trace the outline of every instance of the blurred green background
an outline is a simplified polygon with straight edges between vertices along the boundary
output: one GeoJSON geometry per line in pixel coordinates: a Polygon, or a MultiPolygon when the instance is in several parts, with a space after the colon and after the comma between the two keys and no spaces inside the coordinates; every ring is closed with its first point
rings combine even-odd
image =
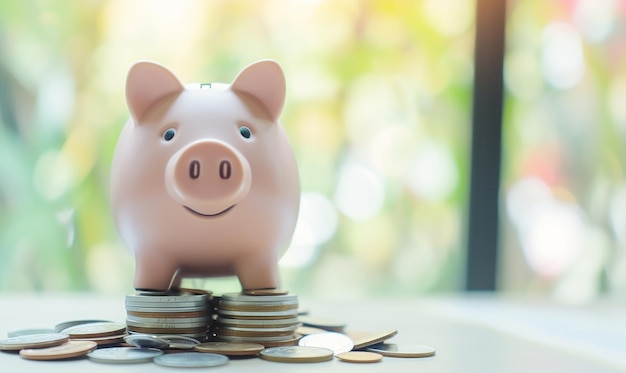
{"type": "MultiPolygon", "coordinates": [[[[209,1],[125,0],[53,1],[35,0],[0,2],[0,291],[94,291],[119,294],[132,291],[133,257],[122,245],[112,223],[108,197],[109,172],[114,145],[127,116],[124,94],[125,74],[136,60],[154,60],[167,66],[185,82],[229,82],[243,66],[257,59],[270,58],[280,61],[287,78],[287,100],[281,120],[296,152],[302,183],[301,212],[293,242],[281,262],[283,286],[295,293],[330,296],[402,295],[455,291],[463,289],[474,34],[474,0],[339,0],[209,1]]],[[[626,185],[623,171],[626,128],[626,8],[621,0],[527,0],[508,2],[505,126],[503,162],[500,289],[509,292],[546,294],[568,302],[583,302],[605,294],[626,291],[626,185]]],[[[189,285],[218,291],[236,289],[236,279],[191,280],[189,285]]]]}

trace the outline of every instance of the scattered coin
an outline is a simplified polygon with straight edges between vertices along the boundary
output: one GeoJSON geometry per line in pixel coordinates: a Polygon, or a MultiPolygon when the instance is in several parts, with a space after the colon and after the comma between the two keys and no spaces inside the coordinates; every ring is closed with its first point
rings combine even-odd
{"type": "Polygon", "coordinates": [[[124,334],[110,336],[100,337],[77,338],[70,338],[71,340],[84,341],[91,341],[95,342],[99,345],[107,345],[118,344],[124,342],[124,337],[128,336],[125,332],[124,334]]]}
{"type": "Polygon", "coordinates": [[[354,350],[359,350],[372,345],[381,343],[389,339],[397,334],[397,330],[389,330],[391,331],[379,332],[356,332],[352,331],[345,333],[354,341],[354,350]]]}
{"type": "Polygon", "coordinates": [[[13,337],[29,335],[36,334],[43,334],[56,333],[57,331],[53,329],[21,329],[23,330],[18,330],[12,331],[7,333],[7,337],[13,337]]]}
{"type": "Polygon", "coordinates": [[[265,348],[264,345],[253,343],[244,343],[222,342],[206,342],[195,346],[195,351],[206,353],[213,353],[231,356],[251,356],[256,355],[265,348]]]}
{"type": "Polygon", "coordinates": [[[289,362],[304,363],[321,362],[331,360],[334,354],[332,350],[320,347],[300,346],[288,346],[286,347],[273,347],[264,349],[260,353],[260,357],[266,360],[278,362],[289,362]]]}
{"type": "Polygon", "coordinates": [[[83,324],[72,326],[61,331],[62,334],[66,334],[70,336],[70,338],[94,338],[118,335],[125,333],[127,325],[113,322],[96,322],[94,323],[83,324]]]}
{"type": "Polygon", "coordinates": [[[364,351],[351,351],[334,355],[342,361],[356,363],[372,363],[379,362],[383,359],[383,355],[377,353],[364,351]]]}
{"type": "Polygon", "coordinates": [[[435,355],[436,351],[434,348],[428,346],[420,345],[411,345],[413,344],[406,345],[387,343],[380,343],[367,348],[367,351],[372,352],[378,353],[384,356],[394,357],[415,358],[427,357],[435,355]]]}
{"type": "Polygon", "coordinates": [[[143,334],[136,334],[124,337],[124,341],[129,344],[135,347],[144,348],[149,348],[164,349],[169,348],[169,342],[156,336],[143,334]]]}
{"type": "Polygon", "coordinates": [[[60,345],[68,341],[69,339],[68,335],[57,333],[47,333],[43,334],[34,334],[21,336],[11,337],[0,341],[0,350],[19,350],[29,348],[42,348],[60,345]]]}
{"type": "Polygon", "coordinates": [[[56,332],[60,332],[73,326],[92,323],[113,322],[109,320],[87,319],[89,320],[76,320],[68,321],[57,324],[54,328],[56,332]]]}
{"type": "Polygon", "coordinates": [[[191,368],[196,367],[210,367],[222,365],[228,363],[228,356],[210,353],[190,352],[183,352],[185,353],[167,354],[159,356],[153,359],[155,363],[163,366],[174,367],[187,367],[191,368]]]}
{"type": "Polygon", "coordinates": [[[300,320],[304,326],[317,327],[328,331],[337,332],[342,332],[347,324],[338,320],[324,319],[316,318],[308,316],[299,316],[300,320]]]}
{"type": "Polygon", "coordinates": [[[201,342],[194,338],[180,335],[159,335],[159,338],[164,340],[168,342],[170,349],[192,349],[201,342]]]}
{"type": "Polygon", "coordinates": [[[326,330],[318,328],[305,326],[299,326],[296,330],[296,332],[300,334],[305,336],[307,335],[321,333],[327,332],[326,330]]]}
{"type": "Polygon", "coordinates": [[[161,350],[149,348],[123,347],[112,347],[110,348],[104,348],[95,350],[87,354],[88,358],[93,361],[101,363],[111,363],[115,364],[120,363],[140,363],[152,361],[154,358],[163,354],[161,350]]]}
{"type": "Polygon", "coordinates": [[[247,295],[258,296],[265,296],[282,295],[286,295],[288,294],[288,290],[269,288],[267,289],[249,289],[243,290],[243,294],[247,295]]]}
{"type": "Polygon", "coordinates": [[[33,360],[56,360],[73,358],[85,355],[97,348],[97,343],[90,341],[73,341],[72,340],[60,345],[46,348],[28,349],[24,349],[20,350],[19,355],[23,358],[33,360]]]}
{"type": "Polygon", "coordinates": [[[351,351],[354,345],[351,339],[347,335],[334,332],[326,332],[324,333],[310,334],[299,340],[298,345],[301,346],[323,347],[332,350],[336,354],[351,351]]]}

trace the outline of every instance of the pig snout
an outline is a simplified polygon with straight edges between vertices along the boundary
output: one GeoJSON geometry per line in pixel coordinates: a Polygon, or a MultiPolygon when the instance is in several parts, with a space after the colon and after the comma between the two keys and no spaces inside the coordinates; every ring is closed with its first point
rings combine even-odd
{"type": "Polygon", "coordinates": [[[246,196],[250,188],[251,182],[251,172],[249,164],[243,155],[229,144],[216,140],[201,140],[190,144],[179,150],[168,162],[165,173],[165,181],[168,192],[175,200],[192,213],[203,216],[215,216],[228,211],[246,196]]]}

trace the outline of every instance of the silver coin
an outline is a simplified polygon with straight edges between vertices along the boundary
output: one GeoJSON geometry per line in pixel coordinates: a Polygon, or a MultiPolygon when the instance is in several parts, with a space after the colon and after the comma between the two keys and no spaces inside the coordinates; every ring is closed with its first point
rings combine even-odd
{"type": "Polygon", "coordinates": [[[207,311],[208,308],[206,306],[196,307],[154,307],[132,306],[126,305],[126,310],[128,311],[150,313],[173,313],[192,312],[196,312],[207,311]]]}
{"type": "Polygon", "coordinates": [[[10,337],[15,337],[28,335],[39,334],[45,334],[56,333],[57,331],[53,329],[21,329],[23,330],[18,330],[12,331],[7,333],[7,337],[12,338],[10,337]]]}
{"type": "Polygon", "coordinates": [[[125,302],[126,307],[130,306],[133,307],[141,307],[155,310],[163,308],[172,308],[195,307],[208,307],[207,303],[203,302],[189,302],[167,303],[155,303],[151,302],[147,303],[125,302]]]}
{"type": "Polygon", "coordinates": [[[261,327],[265,326],[269,327],[288,326],[299,325],[299,319],[296,317],[291,318],[271,319],[240,319],[230,318],[221,316],[217,318],[216,323],[226,325],[250,326],[261,327]]]}
{"type": "Polygon", "coordinates": [[[292,306],[297,308],[299,304],[297,298],[296,300],[278,301],[255,302],[243,301],[235,301],[222,299],[218,304],[221,306],[231,306],[235,307],[239,306],[258,307],[283,306],[292,306]]]}
{"type": "Polygon", "coordinates": [[[200,344],[200,341],[196,339],[191,337],[187,337],[180,335],[160,335],[159,338],[165,340],[169,343],[169,347],[173,349],[193,349],[196,345],[200,344]]]}
{"type": "Polygon", "coordinates": [[[54,328],[56,332],[60,332],[71,327],[84,324],[95,323],[109,323],[114,322],[109,320],[88,319],[86,320],[76,320],[68,321],[57,324],[54,328]]]}
{"type": "Polygon", "coordinates": [[[138,322],[134,322],[127,319],[127,325],[130,327],[141,328],[145,328],[168,329],[170,328],[175,329],[198,328],[206,327],[208,324],[207,320],[203,322],[183,323],[184,322],[178,323],[158,323],[138,322]]]}
{"type": "Polygon", "coordinates": [[[0,350],[19,350],[27,348],[37,348],[50,347],[61,344],[68,340],[68,335],[57,333],[45,333],[43,334],[31,334],[7,338],[0,341],[0,350]]]}
{"type": "Polygon", "coordinates": [[[87,354],[88,358],[93,361],[103,363],[123,364],[128,363],[140,363],[152,361],[154,358],[163,354],[161,350],[150,348],[122,347],[113,347],[109,348],[104,348],[95,350],[87,354]]]}
{"type": "Polygon", "coordinates": [[[221,315],[231,316],[250,317],[256,317],[279,316],[297,316],[297,309],[292,310],[280,311],[232,311],[228,310],[218,309],[218,314],[221,315]]]}
{"type": "Polygon", "coordinates": [[[428,346],[411,344],[403,345],[404,344],[382,343],[366,348],[366,351],[378,353],[384,356],[395,357],[416,358],[427,357],[435,355],[436,351],[434,348],[428,346]]]}
{"type": "Polygon", "coordinates": [[[294,334],[283,336],[275,336],[259,337],[237,336],[229,336],[221,335],[217,332],[217,337],[219,340],[233,342],[251,342],[264,344],[261,342],[279,342],[294,339],[294,334]]]}
{"type": "Polygon", "coordinates": [[[219,327],[219,330],[227,330],[245,332],[261,332],[265,333],[278,332],[293,332],[299,327],[296,325],[292,326],[285,327],[269,328],[262,328],[244,327],[222,326],[219,327]]]}
{"type": "Polygon", "coordinates": [[[298,316],[303,325],[308,326],[314,327],[335,332],[340,332],[346,327],[346,323],[341,321],[328,319],[321,319],[308,316],[298,316]]]}
{"type": "Polygon", "coordinates": [[[182,295],[160,295],[156,296],[130,295],[126,295],[125,301],[127,302],[144,304],[151,303],[157,303],[174,304],[182,302],[201,302],[206,303],[208,299],[207,295],[203,294],[184,294],[182,295]]]}
{"type": "Polygon", "coordinates": [[[330,349],[336,354],[351,351],[354,346],[352,339],[344,334],[333,332],[326,332],[324,333],[319,333],[307,335],[299,340],[298,345],[302,346],[317,347],[322,347],[330,349]]]}
{"type": "Polygon", "coordinates": [[[227,293],[222,295],[222,301],[234,301],[256,303],[264,303],[278,301],[297,301],[298,299],[297,295],[290,295],[262,296],[258,296],[246,295],[239,293],[227,293]]]}
{"type": "Polygon", "coordinates": [[[228,357],[224,355],[210,353],[190,352],[183,352],[185,353],[168,354],[159,356],[153,359],[155,363],[163,366],[172,367],[210,367],[222,365],[228,363],[228,357]]]}
{"type": "Polygon", "coordinates": [[[296,346],[286,346],[284,347],[278,347],[266,348],[260,352],[260,357],[266,360],[281,362],[286,362],[307,363],[327,361],[333,359],[333,351],[325,348],[318,347],[296,346]]]}
{"type": "Polygon", "coordinates": [[[165,340],[153,335],[141,334],[135,334],[124,337],[124,341],[129,344],[136,347],[143,348],[148,348],[165,349],[169,348],[169,342],[165,340]]]}
{"type": "Polygon", "coordinates": [[[208,316],[196,317],[180,317],[176,318],[158,317],[143,317],[131,315],[127,315],[127,322],[142,323],[160,323],[167,324],[190,323],[201,323],[199,322],[208,323],[212,318],[208,316]]]}

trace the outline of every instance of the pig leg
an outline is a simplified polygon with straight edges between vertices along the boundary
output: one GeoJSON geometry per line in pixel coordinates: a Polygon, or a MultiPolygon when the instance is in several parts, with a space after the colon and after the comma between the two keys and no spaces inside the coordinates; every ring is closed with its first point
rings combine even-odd
{"type": "Polygon", "coordinates": [[[136,260],[134,286],[136,290],[155,290],[159,291],[168,290],[175,274],[176,274],[178,267],[176,263],[168,258],[153,254],[159,251],[152,251],[152,255],[137,255],[136,260]]]}
{"type": "Polygon", "coordinates": [[[248,256],[240,259],[235,265],[235,271],[241,284],[242,288],[246,290],[279,288],[279,279],[276,259],[264,253],[264,255],[252,256],[248,256]]]}

